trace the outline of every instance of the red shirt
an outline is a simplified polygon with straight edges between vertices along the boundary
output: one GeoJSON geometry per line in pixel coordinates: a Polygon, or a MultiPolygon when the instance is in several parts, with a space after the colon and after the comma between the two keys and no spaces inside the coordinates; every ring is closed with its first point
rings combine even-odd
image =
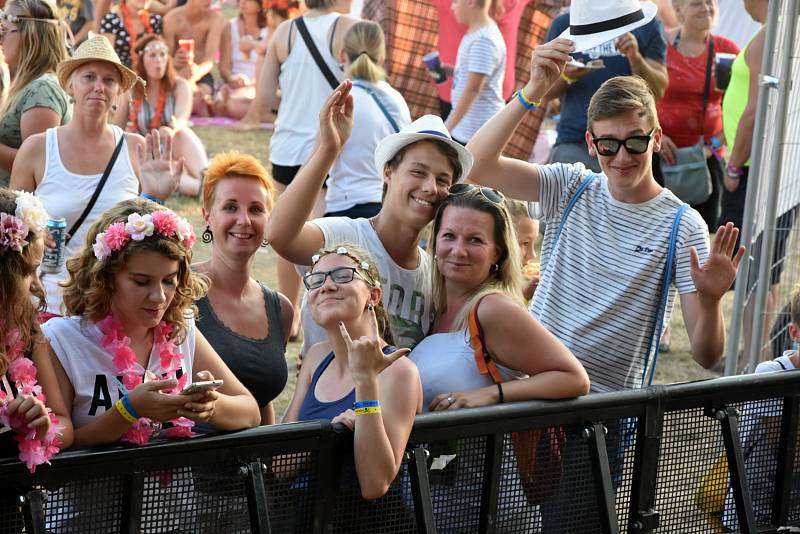
{"type": "MultiPolygon", "coordinates": [[[[702,120],[703,98],[708,49],[698,57],[686,57],[679,53],[671,43],[667,48],[667,64],[669,83],[664,95],[656,104],[659,120],[664,133],[680,148],[696,144],[701,134],[705,134],[706,143],[710,143],[710,138],[722,131],[722,115],[721,104],[723,93],[717,90],[714,73],[714,62],[712,57],[711,90],[704,120],[702,120]]],[[[740,49],[733,41],[721,36],[712,35],[715,54],[719,52],[738,54],[740,49]]]]}

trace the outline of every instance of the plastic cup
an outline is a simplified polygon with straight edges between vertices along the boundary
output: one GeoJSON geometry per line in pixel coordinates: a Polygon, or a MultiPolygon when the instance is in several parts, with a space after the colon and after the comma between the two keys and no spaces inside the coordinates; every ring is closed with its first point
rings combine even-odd
{"type": "Polygon", "coordinates": [[[445,73],[442,68],[439,53],[438,51],[433,51],[423,56],[423,62],[428,70],[437,74],[439,76],[436,80],[437,83],[443,83],[447,77],[445,73]]]}
{"type": "Polygon", "coordinates": [[[190,56],[194,56],[194,49],[195,43],[194,39],[179,39],[178,44],[179,48],[187,52],[190,56]]]}
{"type": "Polygon", "coordinates": [[[729,84],[731,78],[732,64],[736,56],[735,54],[725,53],[715,53],[715,76],[717,89],[721,91],[725,91],[729,84]]]}

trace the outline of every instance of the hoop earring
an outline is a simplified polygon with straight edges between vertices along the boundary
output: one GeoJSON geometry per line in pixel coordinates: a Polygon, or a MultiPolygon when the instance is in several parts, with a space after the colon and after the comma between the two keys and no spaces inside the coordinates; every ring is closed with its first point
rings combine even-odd
{"type": "Polygon", "coordinates": [[[270,243],[269,242],[267,239],[262,240],[260,247],[264,248],[268,247],[270,243]]]}
{"type": "Polygon", "coordinates": [[[202,242],[207,244],[212,242],[213,240],[213,236],[208,225],[206,228],[203,232],[201,236],[201,238],[202,242]]]}
{"type": "Polygon", "coordinates": [[[497,272],[499,269],[499,263],[498,265],[497,263],[493,265],[493,272],[497,272]]]}

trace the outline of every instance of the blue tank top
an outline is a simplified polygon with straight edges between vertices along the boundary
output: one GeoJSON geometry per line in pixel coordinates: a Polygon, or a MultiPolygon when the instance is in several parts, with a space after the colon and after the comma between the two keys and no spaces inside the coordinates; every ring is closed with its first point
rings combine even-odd
{"type": "MultiPolygon", "coordinates": [[[[319,419],[332,419],[347,410],[352,408],[355,398],[355,389],[353,389],[345,396],[337,400],[329,402],[323,402],[318,400],[314,394],[316,386],[320,377],[334,359],[334,353],[331,351],[318,366],[313,375],[299,412],[298,421],[303,421],[319,419]]],[[[383,350],[384,354],[390,354],[397,350],[394,346],[387,345],[383,350]]]]}

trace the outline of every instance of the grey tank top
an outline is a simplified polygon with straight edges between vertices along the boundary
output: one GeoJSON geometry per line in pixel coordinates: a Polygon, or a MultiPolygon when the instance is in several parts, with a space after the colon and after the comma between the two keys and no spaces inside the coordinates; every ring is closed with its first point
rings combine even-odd
{"type": "MultiPolygon", "coordinates": [[[[288,370],[285,358],[286,343],[281,318],[280,298],[276,292],[260,284],[263,292],[267,317],[269,326],[268,337],[261,339],[253,339],[234,332],[219,319],[205,296],[196,302],[199,312],[199,319],[195,322],[198,328],[234,374],[253,395],[260,407],[265,406],[282,392],[286,385],[288,377],[288,370]]],[[[247,310],[256,314],[259,310],[247,310]]]]}

